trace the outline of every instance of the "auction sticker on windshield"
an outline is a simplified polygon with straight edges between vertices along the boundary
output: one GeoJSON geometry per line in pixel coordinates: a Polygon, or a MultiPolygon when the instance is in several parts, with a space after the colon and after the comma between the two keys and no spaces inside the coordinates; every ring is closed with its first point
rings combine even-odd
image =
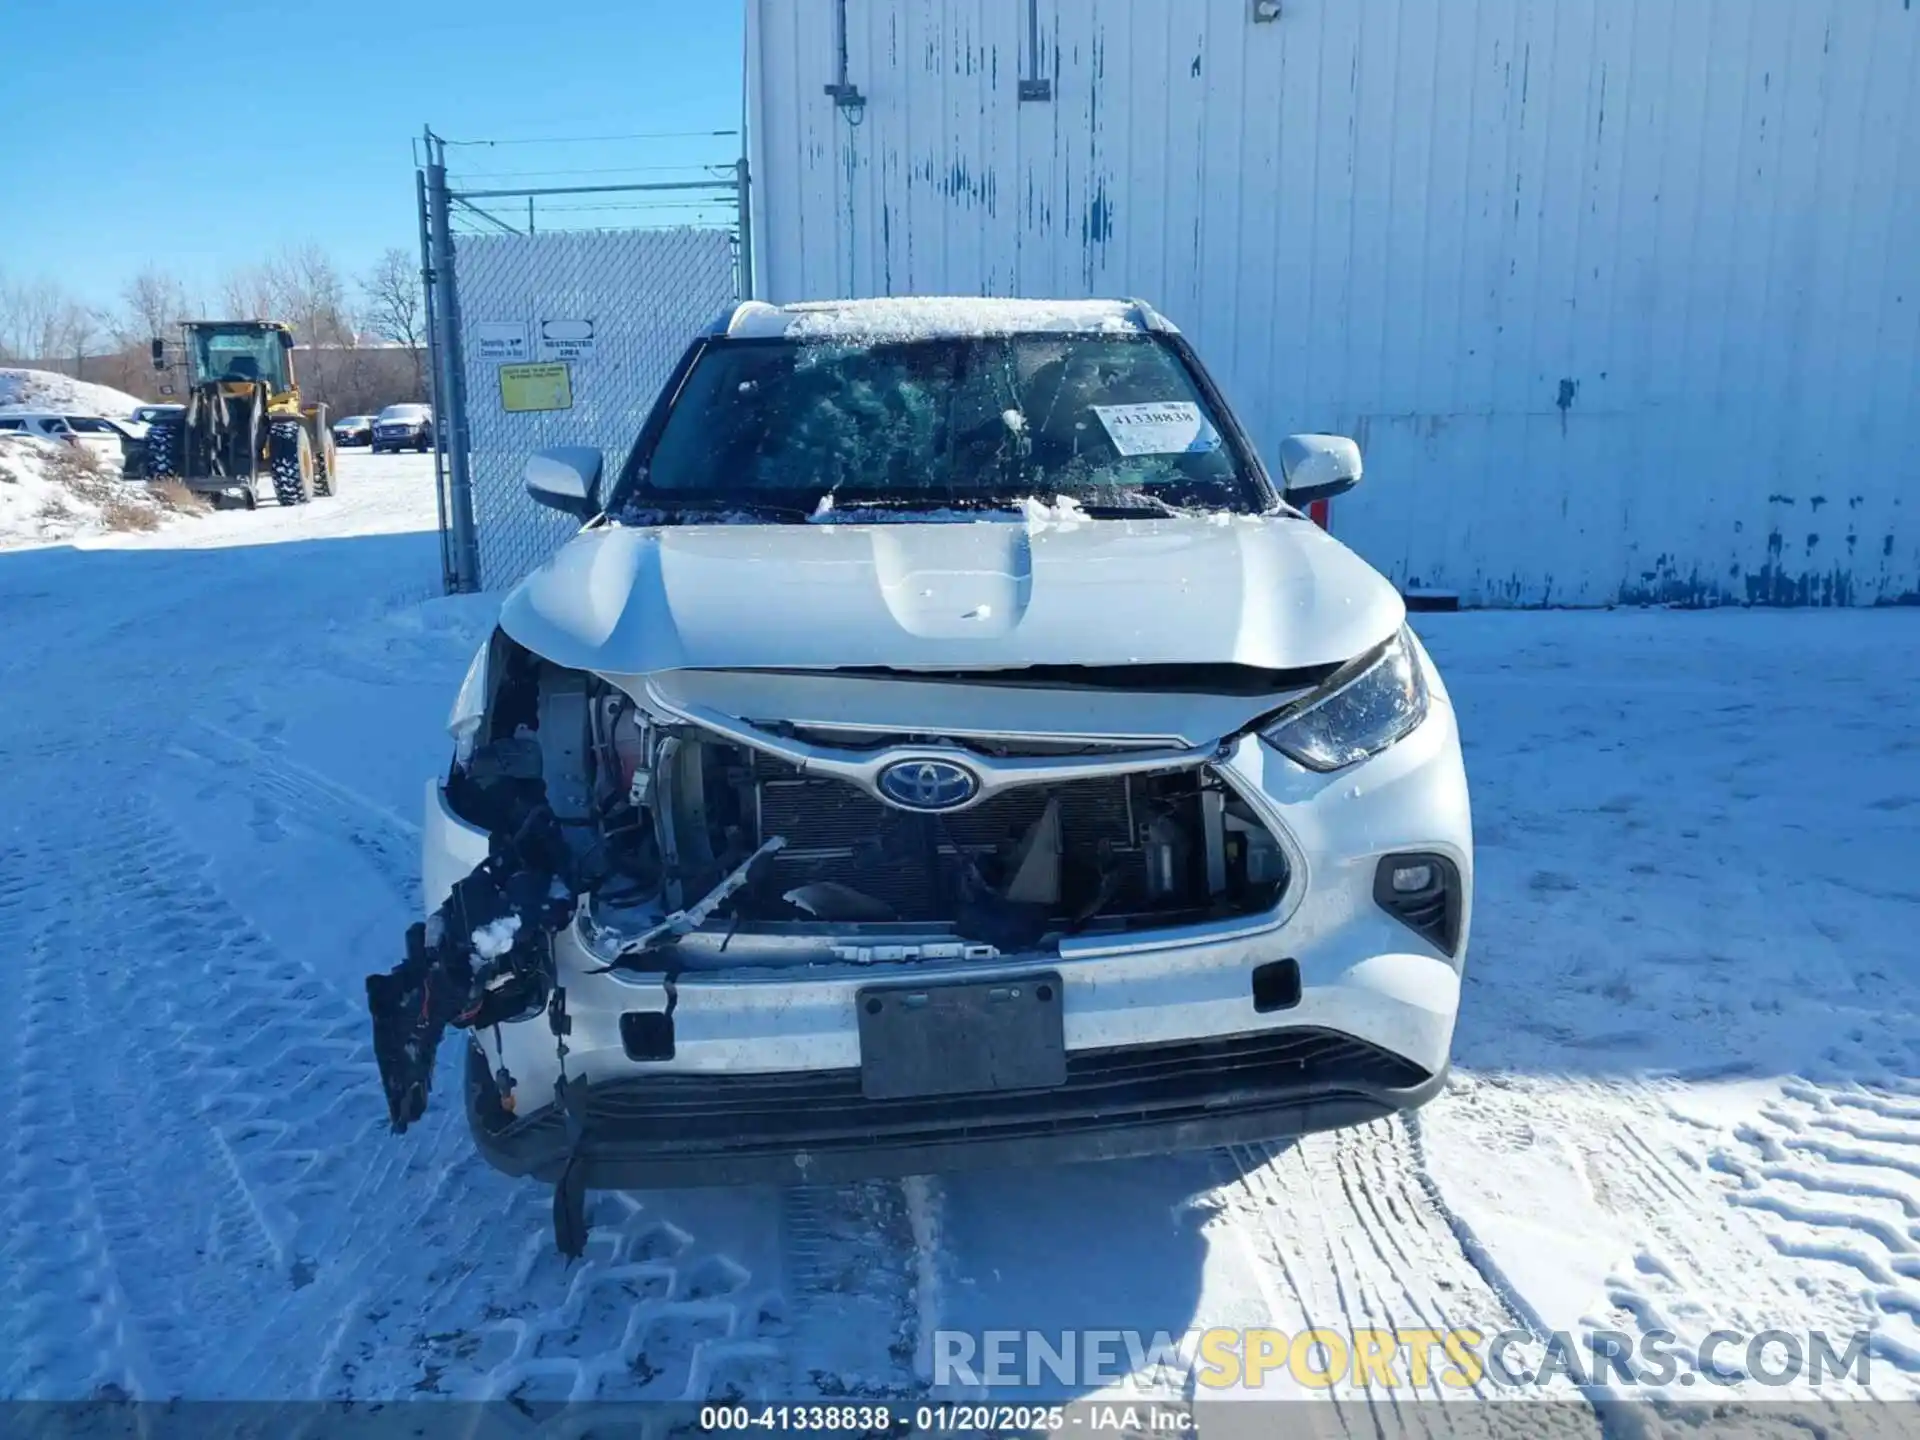
{"type": "Polygon", "coordinates": [[[1180,401],[1146,404],[1091,406],[1118,452],[1124,456],[1208,453],[1220,448],[1219,434],[1195,402],[1180,401]]]}

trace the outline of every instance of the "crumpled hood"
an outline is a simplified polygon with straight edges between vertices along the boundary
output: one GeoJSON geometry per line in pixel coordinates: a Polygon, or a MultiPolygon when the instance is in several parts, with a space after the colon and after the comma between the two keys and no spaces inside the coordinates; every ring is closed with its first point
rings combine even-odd
{"type": "Polygon", "coordinates": [[[1050,665],[1231,664],[1274,670],[1343,662],[1393,633],[1405,615],[1398,592],[1364,562],[1310,523],[1287,517],[1201,517],[1161,519],[603,528],[582,532],[508,596],[499,623],[516,641],[562,667],[628,675],[680,668],[825,668],[851,666],[964,670],[1050,665]]]}

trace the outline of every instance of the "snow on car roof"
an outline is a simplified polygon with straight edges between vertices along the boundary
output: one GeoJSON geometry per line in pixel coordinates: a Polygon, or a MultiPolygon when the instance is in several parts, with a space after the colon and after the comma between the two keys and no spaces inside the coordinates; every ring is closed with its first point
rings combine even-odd
{"type": "Polygon", "coordinates": [[[1172,331],[1175,327],[1142,302],[1131,300],[1048,300],[981,297],[893,297],[872,299],[802,302],[781,306],[749,301],[733,309],[723,331],[732,338],[770,338],[837,340],[864,343],[1019,333],[1144,333],[1149,330],[1172,331]]]}

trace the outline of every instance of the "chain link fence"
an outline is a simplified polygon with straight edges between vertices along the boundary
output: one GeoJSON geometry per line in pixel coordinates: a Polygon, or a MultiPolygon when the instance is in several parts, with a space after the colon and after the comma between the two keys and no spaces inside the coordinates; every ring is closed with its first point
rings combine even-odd
{"type": "Polygon", "coordinates": [[[733,237],[724,230],[690,228],[462,237],[458,242],[457,273],[465,368],[469,467],[480,584],[489,589],[510,585],[541,563],[578,528],[578,522],[533,502],[520,480],[528,454],[547,446],[588,445],[604,451],[610,483],[665,381],[691,338],[736,300],[733,237]],[[567,408],[519,411],[508,407],[527,400],[567,399],[567,408]],[[514,393],[522,385],[552,387],[543,397],[514,393]],[[527,375],[563,364],[566,375],[527,375]],[[508,356],[521,335],[527,337],[517,359],[508,356]],[[542,341],[549,329],[568,339],[542,341]]]}
{"type": "Polygon", "coordinates": [[[590,446],[602,451],[610,484],[665,382],[690,340],[752,288],[745,161],[717,168],[727,178],[527,189],[454,189],[448,184],[443,143],[429,131],[419,187],[423,270],[431,335],[444,579],[447,591],[507,588],[546,560],[578,528],[577,521],[534,503],[521,482],[530,453],[549,446],[590,446]],[[662,209],[696,220],[623,229],[549,229],[535,233],[537,199],[546,224],[583,210],[662,209]],[[525,203],[525,231],[507,221],[516,199],[525,203]],[[728,221],[705,219],[701,207],[727,215],[728,221]]]}

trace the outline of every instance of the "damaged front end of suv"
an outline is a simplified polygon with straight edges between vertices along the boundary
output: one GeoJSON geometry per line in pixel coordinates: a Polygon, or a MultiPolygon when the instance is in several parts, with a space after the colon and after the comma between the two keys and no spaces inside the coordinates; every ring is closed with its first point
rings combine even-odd
{"type": "MultiPolygon", "coordinates": [[[[1195,361],[1142,307],[1133,329],[1009,310],[1001,326],[847,338],[816,317],[747,306],[684,361],[603,509],[596,461],[560,451],[529,466],[530,487],[594,523],[508,599],[453,708],[454,761],[426,796],[424,920],[409,931],[404,963],[366,983],[393,1128],[423,1115],[445,1031],[465,1031],[465,1104],[477,1145],[493,1165],[554,1183],[557,1241],[580,1252],[587,1187],[836,1181],[866,1175],[1146,1153],[1330,1129],[1420,1103],[1442,1083],[1457,1003],[1471,888],[1470,822],[1450,701],[1389,586],[1276,497],[1195,361]],[[937,521],[916,493],[748,494],[744,514],[672,487],[676,421],[725,430],[700,403],[703,374],[731,407],[825,365],[867,387],[900,348],[914,357],[878,391],[897,405],[885,428],[922,464],[963,448],[967,384],[1000,386],[980,404],[995,460],[1044,470],[1049,421],[1095,418],[1131,503],[1106,519],[1097,488],[1042,509],[942,488],[937,521]],[[1172,463],[1135,410],[1179,381],[1188,387],[1159,409],[1213,437],[1172,463]],[[960,350],[942,384],[946,427],[919,431],[920,350],[946,339],[960,350]],[[1045,366],[1086,352],[1105,364],[1091,398],[1045,366]]],[[[1311,440],[1286,451],[1292,499],[1358,476],[1340,446],[1311,440]]],[[[752,449],[819,421],[819,397],[755,423],[752,449]]],[[[1081,476],[1090,439],[1070,433],[1064,469],[1081,476]]],[[[702,473],[742,461],[705,447],[702,473]]],[[[781,465],[820,465],[811,441],[781,465]]]]}

